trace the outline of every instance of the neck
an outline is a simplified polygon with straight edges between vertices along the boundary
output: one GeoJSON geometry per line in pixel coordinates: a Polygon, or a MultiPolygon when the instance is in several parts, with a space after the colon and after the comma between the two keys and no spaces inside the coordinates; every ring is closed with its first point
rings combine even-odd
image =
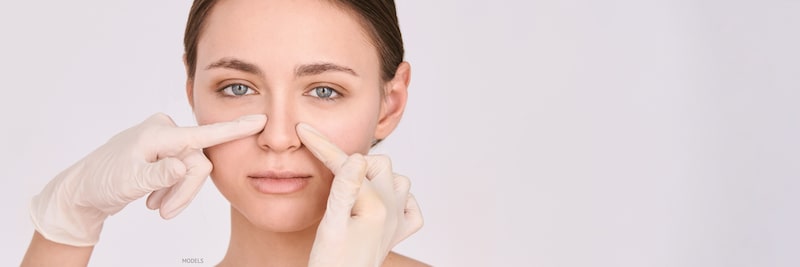
{"type": "Polygon", "coordinates": [[[274,232],[258,228],[250,222],[240,213],[235,209],[231,208],[231,236],[229,246],[226,254],[219,266],[307,266],[310,253],[316,233],[317,223],[308,228],[297,232],[274,232]]]}

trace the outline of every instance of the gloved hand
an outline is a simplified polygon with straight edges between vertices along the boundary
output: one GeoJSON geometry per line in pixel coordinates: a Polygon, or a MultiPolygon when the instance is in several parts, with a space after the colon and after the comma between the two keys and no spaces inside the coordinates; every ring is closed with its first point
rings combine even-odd
{"type": "Polygon", "coordinates": [[[92,246],[98,241],[104,220],[110,215],[117,213],[129,203],[153,191],[147,201],[147,206],[152,209],[160,208],[160,215],[166,219],[172,218],[185,208],[201,187],[212,169],[210,161],[204,156],[202,149],[207,147],[245,137],[260,132],[266,123],[266,115],[255,115],[245,116],[233,121],[195,127],[177,127],[169,116],[158,113],[141,123],[118,134],[96,150],[61,173],[48,183],[41,193],[34,197],[31,204],[31,217],[35,228],[43,237],[54,242],[75,246],[92,246]]]}
{"type": "Polygon", "coordinates": [[[359,154],[348,155],[307,124],[300,123],[297,127],[298,136],[306,147],[333,172],[334,176],[325,214],[318,228],[309,259],[309,266],[344,267],[380,266],[392,248],[397,244],[420,229],[423,223],[423,219],[415,198],[409,193],[410,183],[408,178],[393,173],[389,158],[385,156],[363,156],[359,154]]]}

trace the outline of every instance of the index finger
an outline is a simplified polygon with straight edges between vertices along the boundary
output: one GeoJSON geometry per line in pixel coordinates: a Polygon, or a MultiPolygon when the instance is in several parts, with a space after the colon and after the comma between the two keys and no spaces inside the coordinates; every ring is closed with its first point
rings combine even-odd
{"type": "Polygon", "coordinates": [[[299,123],[296,128],[299,137],[301,141],[312,153],[319,160],[336,175],[348,157],[348,155],[315,129],[309,125],[304,123],[299,123]]]}
{"type": "Polygon", "coordinates": [[[179,153],[186,148],[193,149],[201,149],[227,142],[249,136],[262,131],[267,120],[266,115],[260,114],[255,115],[246,115],[232,121],[220,122],[206,125],[191,127],[180,127],[172,128],[162,133],[162,148],[173,147],[179,151],[164,151],[168,153],[179,153]]]}

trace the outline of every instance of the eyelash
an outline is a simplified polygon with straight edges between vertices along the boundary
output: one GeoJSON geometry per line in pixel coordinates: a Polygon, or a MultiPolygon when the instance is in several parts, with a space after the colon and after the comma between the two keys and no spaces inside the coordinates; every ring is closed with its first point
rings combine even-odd
{"type": "Polygon", "coordinates": [[[335,89],[330,86],[318,86],[314,87],[305,94],[308,95],[323,101],[335,101],[342,97],[342,95],[339,91],[335,89]],[[331,92],[331,96],[324,98],[317,96],[312,95],[310,94],[315,93],[316,90],[322,88],[326,88],[330,90],[331,92]]]}
{"type": "Polygon", "coordinates": [[[225,86],[218,90],[219,93],[226,97],[240,97],[255,94],[256,92],[249,86],[239,83],[233,83],[235,84],[230,84],[225,86]],[[247,91],[242,95],[237,95],[233,93],[233,87],[235,86],[240,86],[246,88],[247,91]]]}
{"type": "MultiPolygon", "coordinates": [[[[330,86],[317,86],[309,90],[304,94],[315,98],[319,100],[326,101],[335,101],[342,97],[342,94],[337,90],[330,86]],[[331,92],[329,97],[325,98],[317,96],[311,94],[316,94],[316,90],[322,88],[328,88],[331,92]]],[[[256,94],[256,91],[249,86],[241,83],[234,83],[225,86],[218,90],[220,94],[226,97],[240,97],[249,95],[256,94]],[[233,91],[233,86],[239,86],[243,87],[247,90],[245,94],[240,95],[236,95],[233,91]]]]}

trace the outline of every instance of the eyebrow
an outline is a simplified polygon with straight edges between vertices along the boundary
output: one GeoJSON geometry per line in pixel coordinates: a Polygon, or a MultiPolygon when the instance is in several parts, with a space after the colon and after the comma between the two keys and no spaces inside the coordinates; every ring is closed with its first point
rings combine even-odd
{"type": "MultiPolygon", "coordinates": [[[[351,68],[327,62],[320,62],[318,63],[304,64],[295,68],[295,76],[299,77],[315,75],[330,71],[344,72],[357,77],[360,76],[351,68]]],[[[236,70],[264,77],[263,76],[263,72],[257,65],[234,58],[226,57],[209,64],[205,69],[223,68],[236,70]]]]}
{"type": "Polygon", "coordinates": [[[257,65],[233,58],[229,58],[225,57],[210,64],[206,67],[207,70],[217,68],[224,68],[236,70],[256,75],[263,76],[263,72],[261,70],[257,65]]]}
{"type": "Polygon", "coordinates": [[[357,77],[359,76],[354,70],[348,67],[343,66],[331,63],[323,62],[321,63],[317,63],[302,65],[298,66],[295,70],[295,74],[297,77],[304,76],[316,75],[322,73],[330,71],[335,71],[347,73],[357,77]]]}

